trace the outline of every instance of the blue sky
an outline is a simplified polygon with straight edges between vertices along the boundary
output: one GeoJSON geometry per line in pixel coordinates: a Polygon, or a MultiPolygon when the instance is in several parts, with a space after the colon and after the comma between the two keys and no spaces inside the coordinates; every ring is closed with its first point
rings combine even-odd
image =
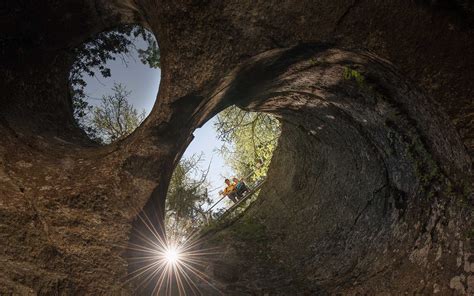
{"type": "Polygon", "coordinates": [[[230,167],[225,162],[225,161],[217,150],[225,143],[218,139],[213,126],[215,119],[211,119],[201,128],[197,129],[194,133],[194,139],[188,147],[183,156],[184,157],[189,157],[195,154],[204,153],[204,160],[201,164],[201,169],[207,169],[209,162],[211,162],[209,170],[208,179],[210,186],[209,191],[211,196],[217,197],[220,189],[223,189],[225,178],[231,178],[234,173],[230,167]]]}
{"type": "MultiPolygon", "coordinates": [[[[127,65],[119,57],[114,61],[110,61],[106,64],[111,70],[111,77],[103,78],[99,73],[94,77],[84,76],[87,85],[84,92],[91,98],[87,101],[93,105],[100,104],[100,98],[104,95],[111,94],[114,82],[123,84],[131,93],[129,100],[139,111],[145,110],[147,116],[154,105],[160,82],[161,73],[160,69],[153,69],[141,62],[135,52],[132,52],[131,56],[127,58],[127,65]]],[[[221,155],[216,150],[222,146],[223,142],[219,140],[213,126],[215,119],[212,119],[194,132],[194,139],[188,147],[183,157],[188,157],[203,152],[203,160],[200,165],[202,170],[207,169],[210,161],[211,163],[208,178],[210,184],[209,191],[210,196],[216,200],[219,198],[218,192],[225,187],[224,182],[225,177],[229,178],[234,174],[232,170],[225,162],[221,155]]],[[[139,40],[134,44],[138,47],[145,47],[143,40],[139,40]]],[[[216,209],[225,205],[223,200],[216,209]]]]}
{"type": "Polygon", "coordinates": [[[99,74],[93,77],[86,76],[85,81],[87,82],[86,93],[91,99],[89,102],[94,105],[99,104],[101,96],[112,94],[112,89],[114,82],[123,84],[131,93],[129,100],[138,110],[145,110],[148,116],[154,104],[159,87],[161,75],[161,70],[151,68],[143,64],[134,53],[127,62],[127,66],[119,57],[114,61],[110,61],[106,64],[111,70],[112,76],[108,78],[104,78],[99,74]]]}

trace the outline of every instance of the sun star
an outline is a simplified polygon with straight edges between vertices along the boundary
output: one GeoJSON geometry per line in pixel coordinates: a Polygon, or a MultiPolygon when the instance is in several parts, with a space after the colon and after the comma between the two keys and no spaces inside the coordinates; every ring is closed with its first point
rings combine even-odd
{"type": "Polygon", "coordinates": [[[180,252],[179,251],[176,247],[171,247],[167,248],[164,254],[165,260],[166,260],[168,264],[174,265],[178,263],[181,256],[180,252]]]}
{"type": "Polygon", "coordinates": [[[149,287],[152,291],[151,295],[169,295],[173,294],[185,295],[190,293],[190,295],[201,295],[200,289],[198,282],[202,283],[219,293],[219,289],[212,283],[210,278],[204,271],[208,263],[208,258],[220,254],[214,249],[200,247],[201,239],[191,236],[185,238],[164,237],[155,224],[145,215],[139,217],[148,231],[138,232],[139,244],[131,243],[127,246],[135,254],[129,259],[138,266],[135,270],[131,272],[127,281],[134,281],[138,287],[149,287]]]}

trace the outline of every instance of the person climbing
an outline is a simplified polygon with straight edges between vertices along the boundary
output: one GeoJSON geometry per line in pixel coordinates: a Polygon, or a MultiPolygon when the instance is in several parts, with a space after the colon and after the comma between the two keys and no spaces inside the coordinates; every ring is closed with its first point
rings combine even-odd
{"type": "Polygon", "coordinates": [[[237,203],[237,194],[235,189],[236,185],[237,184],[230,183],[232,182],[228,179],[225,179],[225,183],[227,186],[222,193],[223,195],[228,197],[235,203],[237,203]]]}
{"type": "Polygon", "coordinates": [[[236,194],[238,198],[238,199],[242,199],[244,195],[248,190],[248,188],[242,179],[240,182],[238,179],[234,177],[233,179],[234,185],[235,183],[235,188],[236,194]]]}

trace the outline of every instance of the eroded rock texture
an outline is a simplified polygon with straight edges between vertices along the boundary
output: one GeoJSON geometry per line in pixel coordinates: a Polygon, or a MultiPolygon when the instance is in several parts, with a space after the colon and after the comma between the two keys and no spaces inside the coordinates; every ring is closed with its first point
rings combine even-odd
{"type": "MultiPolygon", "coordinates": [[[[255,290],[266,293],[286,295],[295,291],[325,295],[339,293],[343,295],[407,292],[411,294],[451,293],[449,284],[453,279],[452,270],[458,270],[466,279],[470,271],[470,241],[462,239],[467,225],[471,225],[471,208],[459,201],[468,197],[451,180],[467,171],[469,160],[461,143],[452,137],[443,115],[430,105],[424,95],[389,64],[371,54],[330,49],[309,45],[264,55],[243,73],[250,79],[239,89],[243,92],[251,86],[253,101],[245,107],[277,114],[284,122],[282,136],[259,200],[236,224],[212,236],[214,245],[228,245],[222,257],[216,261],[214,275],[219,276],[222,268],[235,270],[234,277],[221,278],[225,287],[236,293],[250,293],[255,290]]],[[[459,286],[459,293],[468,293],[459,286]]]]}
{"type": "Polygon", "coordinates": [[[123,249],[141,226],[134,221],[138,212],[155,213],[155,223],[159,223],[167,186],[173,167],[190,139],[193,130],[228,105],[237,104],[247,109],[272,113],[284,120],[284,130],[259,203],[250,209],[243,219],[212,241],[228,251],[213,268],[226,267],[239,273],[222,278],[215,274],[215,283],[227,294],[263,293],[376,294],[468,294],[473,292],[471,162],[473,150],[472,79],[474,75],[473,7],[469,1],[210,1],[7,1],[1,6],[0,69],[1,104],[0,115],[0,244],[0,294],[39,295],[133,295],[134,283],[123,284],[129,270],[123,249]],[[96,147],[87,140],[73,123],[67,80],[72,48],[97,33],[121,24],[134,22],[149,27],[156,35],[162,51],[162,83],[154,110],[142,126],[127,139],[106,147],[96,147]]]}

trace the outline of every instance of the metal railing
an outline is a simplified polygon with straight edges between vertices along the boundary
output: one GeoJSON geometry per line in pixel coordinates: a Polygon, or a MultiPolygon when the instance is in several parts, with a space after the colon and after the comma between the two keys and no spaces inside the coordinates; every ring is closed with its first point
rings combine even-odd
{"type": "MultiPolygon", "coordinates": [[[[211,206],[205,213],[206,220],[201,222],[199,227],[192,231],[189,237],[192,237],[199,234],[202,229],[202,226],[209,225],[213,221],[220,221],[231,213],[237,208],[245,201],[255,194],[262,186],[266,182],[266,178],[264,177],[256,181],[254,185],[249,187],[249,189],[242,198],[235,203],[221,214],[214,218],[212,218],[212,209],[223,200],[228,196],[224,196],[211,206]]],[[[245,178],[249,178],[255,172],[253,172],[245,178]]]]}
{"type": "MultiPolygon", "coordinates": [[[[228,213],[232,212],[237,206],[254,194],[263,184],[265,182],[265,178],[262,179],[258,180],[257,180],[255,185],[246,192],[246,194],[235,203],[221,215],[217,218],[217,220],[221,219],[224,216],[228,215],[228,213]]],[[[211,213],[212,209],[224,199],[228,196],[224,195],[216,202],[206,211],[206,215],[211,218],[211,213]]],[[[244,181],[250,180],[248,179],[256,172],[254,171],[248,174],[248,175],[241,179],[242,183],[244,181]]]]}
{"type": "Polygon", "coordinates": [[[257,191],[258,191],[265,182],[266,179],[261,179],[263,180],[257,181],[257,182],[246,194],[229,208],[223,213],[219,216],[218,215],[217,220],[220,220],[224,218],[234,210],[241,204],[249,198],[257,191]]]}

